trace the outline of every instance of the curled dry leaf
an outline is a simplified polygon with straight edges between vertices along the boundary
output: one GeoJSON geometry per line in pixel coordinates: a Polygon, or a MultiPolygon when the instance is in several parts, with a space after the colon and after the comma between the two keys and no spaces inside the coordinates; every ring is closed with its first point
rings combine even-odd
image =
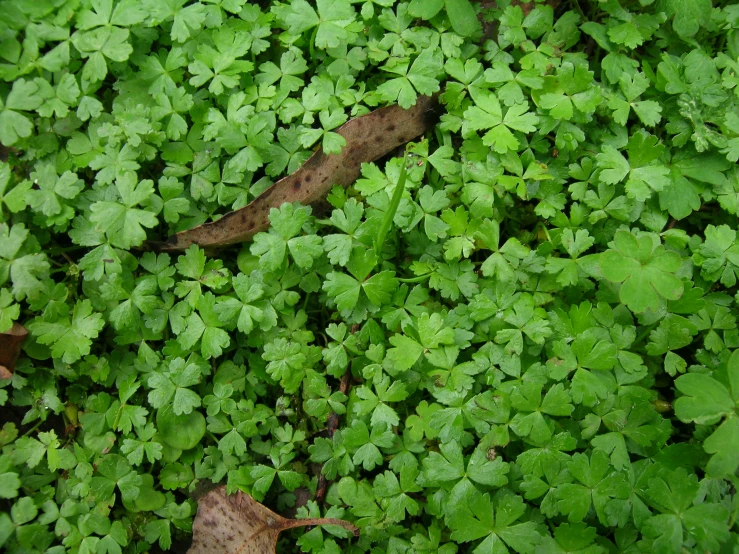
{"type": "Polygon", "coordinates": [[[284,518],[273,512],[246,494],[240,491],[233,495],[227,495],[223,486],[210,491],[198,501],[198,511],[193,523],[193,542],[187,554],[274,554],[279,533],[287,529],[304,526],[327,525],[338,525],[358,535],[359,529],[348,522],[334,518],[311,519],[290,519],[284,518]]]}
{"type": "Polygon", "coordinates": [[[220,247],[248,240],[258,232],[265,230],[269,225],[268,212],[286,202],[299,202],[306,205],[321,201],[335,184],[346,187],[356,181],[360,174],[361,163],[374,161],[432,128],[437,121],[438,95],[418,97],[415,107],[406,110],[397,105],[388,106],[351,120],[334,131],[346,139],[347,143],[339,154],[324,154],[320,148],[295,172],[277,182],[244,208],[227,213],[217,221],[204,224],[171,236],[165,242],[147,242],[146,247],[163,251],[183,251],[193,244],[206,248],[220,247]]]}
{"type": "Polygon", "coordinates": [[[28,333],[28,331],[20,324],[14,323],[10,330],[0,333],[0,379],[6,379],[11,377],[20,353],[22,345],[28,333]]]}

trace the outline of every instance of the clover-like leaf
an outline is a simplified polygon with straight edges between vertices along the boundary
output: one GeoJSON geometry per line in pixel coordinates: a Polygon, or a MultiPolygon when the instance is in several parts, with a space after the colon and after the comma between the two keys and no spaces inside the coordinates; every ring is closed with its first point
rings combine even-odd
{"type": "Polygon", "coordinates": [[[649,310],[656,311],[660,305],[660,300],[676,300],[681,297],[684,289],[683,282],[674,274],[680,269],[681,261],[677,253],[666,250],[654,234],[642,234],[637,237],[626,231],[618,230],[614,237],[614,248],[600,254],[598,264],[603,278],[616,283],[621,283],[619,294],[620,301],[635,313],[643,313],[649,310]]]}

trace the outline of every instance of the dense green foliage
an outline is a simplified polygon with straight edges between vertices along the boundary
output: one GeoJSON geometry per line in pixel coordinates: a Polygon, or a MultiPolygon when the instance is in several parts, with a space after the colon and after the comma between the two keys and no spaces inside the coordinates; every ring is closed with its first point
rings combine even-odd
{"type": "Polygon", "coordinates": [[[329,529],[297,530],[283,536],[281,552],[657,553],[737,551],[739,436],[739,239],[739,7],[702,0],[569,0],[553,4],[482,7],[466,0],[283,0],[4,0],[0,2],[0,251],[0,333],[19,321],[31,331],[15,374],[0,384],[4,425],[0,433],[0,546],[7,553],[131,553],[188,544],[198,484],[226,482],[283,513],[308,494],[296,515],[342,517],[362,527],[358,540],[329,529]],[[390,204],[403,164],[402,155],[363,166],[363,178],[347,191],[334,189],[326,215],[289,203],[271,213],[272,227],[249,244],[210,256],[195,246],[182,255],[144,253],[136,247],[245,205],[274,181],[299,167],[317,144],[336,152],[344,142],[333,130],[348,119],[390,102],[406,106],[443,88],[444,113],[434,132],[411,147],[400,203],[390,204]],[[320,471],[331,482],[324,502],[313,501],[320,471]],[[325,432],[331,412],[341,415],[335,435],[325,432]],[[338,389],[345,371],[351,374],[347,395],[338,389]]]}

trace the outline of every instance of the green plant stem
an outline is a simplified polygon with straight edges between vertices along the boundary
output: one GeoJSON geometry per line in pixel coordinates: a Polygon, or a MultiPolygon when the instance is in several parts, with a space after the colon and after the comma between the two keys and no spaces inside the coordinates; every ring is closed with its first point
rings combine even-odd
{"type": "Polygon", "coordinates": [[[25,437],[29,435],[35,431],[42,425],[43,421],[40,421],[30,429],[25,432],[21,437],[25,437]]]}
{"type": "Polygon", "coordinates": [[[422,275],[411,278],[399,278],[398,281],[402,283],[417,283],[422,282],[430,277],[433,273],[428,273],[422,275]]]}
{"type": "Polygon", "coordinates": [[[633,343],[634,344],[639,344],[657,325],[657,323],[654,323],[647,326],[636,338],[633,343]]]}
{"type": "Polygon", "coordinates": [[[46,254],[53,254],[62,253],[87,249],[89,247],[83,246],[73,246],[63,247],[59,246],[59,247],[50,248],[45,250],[46,254]]]}
{"type": "Polygon", "coordinates": [[[388,209],[385,214],[375,242],[375,254],[380,261],[382,248],[386,237],[392,225],[393,220],[396,213],[405,188],[405,184],[407,173],[406,167],[409,154],[406,149],[400,174],[391,199],[388,209]]]}
{"type": "Polygon", "coordinates": [[[126,404],[122,402],[116,415],[112,428],[114,431],[117,430],[122,414],[123,408],[126,404]]]}
{"type": "Polygon", "coordinates": [[[316,26],[313,31],[309,42],[309,51],[311,58],[311,59],[315,59],[315,54],[314,47],[318,29],[318,26],[316,26]]]}

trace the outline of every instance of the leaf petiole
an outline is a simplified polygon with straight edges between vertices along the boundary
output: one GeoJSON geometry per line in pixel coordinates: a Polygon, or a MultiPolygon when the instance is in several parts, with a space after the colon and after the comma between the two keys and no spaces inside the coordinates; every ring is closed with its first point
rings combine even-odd
{"type": "Polygon", "coordinates": [[[426,274],[421,275],[411,278],[398,278],[397,280],[402,283],[417,283],[422,282],[427,279],[432,275],[432,273],[428,273],[426,274]]]}
{"type": "Polygon", "coordinates": [[[409,155],[408,149],[406,149],[400,174],[389,205],[384,217],[375,242],[375,254],[380,261],[382,248],[386,237],[389,231],[398,208],[404,191],[407,172],[406,168],[409,155]]]}

